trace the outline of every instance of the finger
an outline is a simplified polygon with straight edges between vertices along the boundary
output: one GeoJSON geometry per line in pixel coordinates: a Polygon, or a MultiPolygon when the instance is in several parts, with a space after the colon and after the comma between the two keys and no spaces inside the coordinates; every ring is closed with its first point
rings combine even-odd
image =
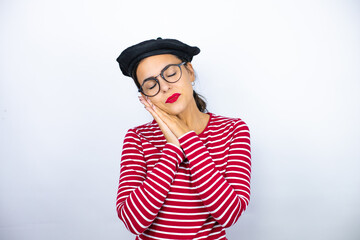
{"type": "Polygon", "coordinates": [[[149,107],[147,108],[151,108],[151,106],[143,96],[139,96],[140,103],[141,102],[145,107],[145,108],[149,107]]]}
{"type": "Polygon", "coordinates": [[[142,98],[141,98],[144,104],[149,107],[153,109],[154,111],[155,106],[147,96],[143,97],[142,95],[142,98]]]}
{"type": "Polygon", "coordinates": [[[160,108],[159,108],[154,105],[152,107],[154,112],[158,115],[161,119],[166,120],[168,119],[168,113],[167,113],[160,108]]]}
{"type": "Polygon", "coordinates": [[[162,118],[160,117],[163,116],[164,111],[159,108],[156,107],[151,101],[148,97],[145,97],[145,99],[147,106],[149,106],[151,109],[150,110],[156,113],[158,116],[158,117],[162,118]]]}
{"type": "Polygon", "coordinates": [[[144,105],[146,110],[148,110],[155,120],[156,121],[157,121],[159,125],[166,125],[162,118],[156,111],[158,109],[151,101],[148,97],[140,96],[139,99],[144,105]]]}
{"type": "Polygon", "coordinates": [[[155,120],[157,122],[167,141],[168,142],[175,144],[175,145],[180,146],[179,142],[177,138],[166,123],[163,120],[167,114],[162,110],[154,105],[149,98],[142,95],[143,96],[139,96],[139,100],[143,103],[145,107],[151,114],[155,120]]]}
{"type": "Polygon", "coordinates": [[[146,109],[151,112],[156,121],[157,118],[161,119],[162,122],[169,126],[171,126],[175,124],[178,124],[178,120],[179,122],[180,120],[177,116],[173,115],[170,114],[160,108],[156,107],[151,101],[150,98],[146,97],[142,99],[145,99],[146,103],[146,105],[150,107],[150,109],[146,109]]]}
{"type": "Polygon", "coordinates": [[[152,107],[154,107],[155,106],[147,96],[146,95],[145,99],[148,104],[152,107]]]}
{"type": "Polygon", "coordinates": [[[160,108],[158,108],[155,106],[153,106],[154,111],[166,122],[172,121],[176,120],[177,117],[174,115],[172,115],[168,113],[160,108]]]}
{"type": "Polygon", "coordinates": [[[154,117],[154,119],[158,118],[157,114],[156,113],[153,109],[152,107],[146,100],[143,96],[139,96],[139,99],[140,101],[144,106],[147,111],[151,113],[150,114],[154,117]]]}

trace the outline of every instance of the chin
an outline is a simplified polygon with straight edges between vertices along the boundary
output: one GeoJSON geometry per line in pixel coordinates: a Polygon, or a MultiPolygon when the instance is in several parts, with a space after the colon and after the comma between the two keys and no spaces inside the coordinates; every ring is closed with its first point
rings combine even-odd
{"type": "Polygon", "coordinates": [[[165,109],[163,110],[166,112],[171,115],[178,115],[182,113],[185,109],[185,107],[180,105],[178,106],[174,104],[174,105],[169,106],[165,109]]]}

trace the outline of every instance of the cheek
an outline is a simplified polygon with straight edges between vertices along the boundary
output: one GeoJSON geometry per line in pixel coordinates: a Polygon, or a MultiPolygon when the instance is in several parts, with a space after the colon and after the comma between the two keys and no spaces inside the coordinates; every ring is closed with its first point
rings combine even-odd
{"type": "Polygon", "coordinates": [[[162,97],[156,96],[151,98],[150,97],[150,101],[157,107],[162,108],[161,106],[164,104],[162,102],[164,101],[160,98],[162,97]]]}
{"type": "Polygon", "coordinates": [[[193,87],[191,81],[188,81],[184,83],[182,87],[184,92],[188,95],[192,95],[193,91],[193,87]]]}
{"type": "MultiPolygon", "coordinates": [[[[192,82],[185,78],[183,82],[178,82],[178,83],[173,91],[176,92],[181,92],[186,99],[191,99],[190,100],[193,98],[193,88],[191,83],[192,82]]],[[[151,102],[157,107],[163,110],[167,110],[165,109],[171,106],[165,103],[166,99],[166,97],[160,93],[157,96],[153,97],[150,98],[151,102]]],[[[186,100],[187,103],[188,100],[186,100]]]]}

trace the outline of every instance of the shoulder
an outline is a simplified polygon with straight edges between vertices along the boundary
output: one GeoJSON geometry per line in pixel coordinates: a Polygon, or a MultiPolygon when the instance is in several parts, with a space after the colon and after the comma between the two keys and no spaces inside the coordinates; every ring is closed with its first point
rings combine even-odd
{"type": "Polygon", "coordinates": [[[248,127],[244,120],[242,118],[238,117],[231,117],[219,115],[212,113],[210,113],[211,115],[212,124],[213,126],[222,128],[227,126],[235,129],[240,127],[248,129],[248,127]]]}
{"type": "Polygon", "coordinates": [[[217,136],[231,136],[235,139],[241,139],[241,141],[250,141],[250,131],[248,126],[242,118],[238,117],[229,117],[213,114],[212,115],[212,123],[211,125],[213,126],[211,130],[209,129],[210,134],[217,136]]]}
{"type": "Polygon", "coordinates": [[[161,131],[156,121],[154,120],[147,123],[132,127],[133,128],[128,129],[128,135],[129,133],[137,135],[138,137],[142,136],[153,135],[161,135],[162,132],[161,131]]]}

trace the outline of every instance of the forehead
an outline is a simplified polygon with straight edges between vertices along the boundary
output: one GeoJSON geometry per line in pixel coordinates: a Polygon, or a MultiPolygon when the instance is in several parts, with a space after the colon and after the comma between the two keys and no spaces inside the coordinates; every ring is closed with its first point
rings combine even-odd
{"type": "Polygon", "coordinates": [[[162,55],[157,55],[148,57],[141,60],[137,67],[136,74],[137,77],[140,82],[146,78],[158,75],[163,68],[169,64],[179,63],[180,62],[179,58],[174,55],[170,54],[160,54],[162,55]]]}

